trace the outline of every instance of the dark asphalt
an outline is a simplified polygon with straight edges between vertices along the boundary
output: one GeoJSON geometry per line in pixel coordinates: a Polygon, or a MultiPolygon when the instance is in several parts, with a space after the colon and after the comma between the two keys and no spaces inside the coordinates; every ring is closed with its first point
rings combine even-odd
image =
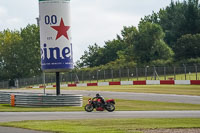
{"type": "Polygon", "coordinates": [[[49,133],[51,132],[46,132],[36,131],[24,129],[9,127],[1,127],[0,125],[0,133],[49,133]]]}
{"type": "Polygon", "coordinates": [[[109,112],[103,111],[105,112],[90,112],[92,113],[84,112],[0,112],[0,122],[18,121],[29,120],[58,120],[77,119],[96,119],[115,118],[200,118],[200,111],[119,111],[109,112]]]}

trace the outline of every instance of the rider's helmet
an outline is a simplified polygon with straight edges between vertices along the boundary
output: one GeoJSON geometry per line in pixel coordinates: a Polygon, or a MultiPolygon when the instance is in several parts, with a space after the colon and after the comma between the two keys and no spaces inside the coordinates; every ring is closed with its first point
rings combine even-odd
{"type": "Polygon", "coordinates": [[[101,95],[97,93],[96,96],[97,97],[99,97],[101,95]]]}

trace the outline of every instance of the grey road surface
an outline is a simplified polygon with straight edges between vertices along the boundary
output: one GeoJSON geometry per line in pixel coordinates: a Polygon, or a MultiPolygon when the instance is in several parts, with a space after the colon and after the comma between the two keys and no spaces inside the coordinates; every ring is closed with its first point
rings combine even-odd
{"type": "MultiPolygon", "coordinates": [[[[94,97],[96,93],[100,93],[102,95],[106,98],[122,99],[133,100],[153,101],[167,102],[178,103],[183,103],[196,104],[200,104],[200,96],[181,95],[169,94],[161,94],[145,93],[141,93],[123,92],[119,92],[101,91],[88,91],[82,90],[84,91],[78,90],[61,90],[61,94],[80,94],[84,96],[90,97],[94,97]]],[[[6,91],[13,92],[24,92],[39,93],[43,93],[43,90],[33,89],[31,90],[8,90],[6,91]]],[[[46,90],[46,93],[51,93],[56,94],[56,90],[46,90]]]]}
{"type": "Polygon", "coordinates": [[[89,112],[91,113],[85,112],[0,112],[0,122],[18,121],[29,120],[58,120],[77,119],[96,119],[115,118],[200,118],[200,111],[122,111],[108,112],[104,111],[106,112],[89,112]]]}
{"type": "Polygon", "coordinates": [[[47,132],[35,131],[31,130],[16,128],[11,127],[13,128],[10,127],[1,127],[0,125],[0,133],[49,133],[47,132]]]}

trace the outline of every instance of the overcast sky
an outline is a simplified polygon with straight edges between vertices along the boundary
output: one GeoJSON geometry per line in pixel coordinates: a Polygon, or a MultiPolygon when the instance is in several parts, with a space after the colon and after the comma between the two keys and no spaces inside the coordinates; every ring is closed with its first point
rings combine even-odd
{"type": "MultiPolygon", "coordinates": [[[[158,12],[160,8],[163,8],[170,4],[171,0],[71,0],[71,7],[72,39],[74,55],[74,61],[78,60],[90,44],[91,46],[96,42],[98,45],[103,46],[105,41],[111,40],[115,38],[116,34],[120,34],[120,32],[123,28],[123,26],[137,26],[141,18],[152,13],[152,11],[158,12]]],[[[36,24],[36,20],[35,18],[39,16],[38,0],[0,0],[0,32],[7,28],[13,30],[15,29],[18,30],[22,27],[26,27],[28,23],[29,24],[36,24]]]]}

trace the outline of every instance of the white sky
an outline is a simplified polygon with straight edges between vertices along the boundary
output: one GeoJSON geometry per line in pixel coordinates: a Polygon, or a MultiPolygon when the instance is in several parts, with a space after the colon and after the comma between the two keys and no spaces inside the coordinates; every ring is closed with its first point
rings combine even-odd
{"type": "MultiPolygon", "coordinates": [[[[103,46],[105,41],[111,40],[115,38],[116,34],[120,34],[120,32],[123,28],[123,26],[137,26],[141,18],[152,13],[152,11],[158,12],[160,8],[163,8],[170,4],[171,0],[71,0],[71,10],[72,36],[73,40],[72,41],[73,45],[74,61],[78,60],[90,44],[91,46],[96,42],[98,45],[103,46]]],[[[35,18],[39,16],[38,0],[0,0],[0,32],[7,28],[12,30],[16,29],[18,30],[23,27],[25,27],[29,24],[36,24],[36,20],[35,18]]]]}

